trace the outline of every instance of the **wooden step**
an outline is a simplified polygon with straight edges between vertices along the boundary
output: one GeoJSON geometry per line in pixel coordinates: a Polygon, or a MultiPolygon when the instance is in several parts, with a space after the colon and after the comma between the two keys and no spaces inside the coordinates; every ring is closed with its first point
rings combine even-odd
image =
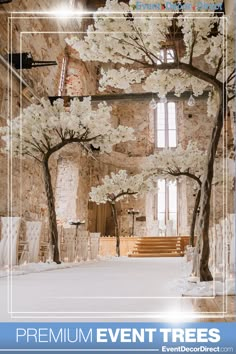
{"type": "Polygon", "coordinates": [[[181,239],[160,239],[154,240],[156,239],[152,240],[154,239],[140,240],[138,238],[137,242],[144,243],[154,243],[169,242],[181,242],[181,239]]]}
{"type": "Polygon", "coordinates": [[[144,244],[140,243],[142,244],[136,243],[135,246],[138,247],[145,247],[143,248],[148,247],[155,248],[155,247],[159,248],[158,247],[162,248],[160,247],[177,247],[182,245],[179,243],[175,243],[175,242],[173,243],[168,243],[152,244],[144,244]]]}
{"type": "Polygon", "coordinates": [[[170,247],[164,247],[160,248],[134,248],[134,252],[135,251],[143,252],[142,251],[146,252],[148,251],[153,252],[157,251],[155,252],[163,251],[167,250],[167,249],[171,251],[175,251],[179,249],[180,249],[182,248],[170,247]]]}
{"type": "Polygon", "coordinates": [[[159,242],[138,242],[134,243],[137,245],[144,246],[158,246],[165,245],[163,246],[170,245],[180,245],[180,242],[176,241],[178,242],[174,241],[170,242],[171,241],[167,242],[161,241],[159,242]]]}
{"type": "Polygon", "coordinates": [[[171,243],[179,243],[184,241],[178,240],[160,240],[158,241],[152,240],[148,241],[136,241],[137,244],[159,244],[164,243],[162,244],[171,243]]]}
{"type": "Polygon", "coordinates": [[[185,246],[189,243],[189,237],[187,236],[179,237],[181,236],[176,236],[154,237],[145,237],[140,238],[139,237],[135,244],[132,252],[128,257],[180,257],[184,255],[184,250],[185,246]]]}
{"type": "Polygon", "coordinates": [[[145,246],[139,247],[141,246],[136,247],[138,246],[134,246],[134,249],[141,249],[146,250],[150,249],[151,250],[159,250],[168,248],[169,249],[175,249],[175,250],[179,248],[180,248],[182,247],[177,247],[174,245],[170,245],[166,246],[154,246],[156,247],[147,246],[143,247],[145,246]]]}
{"type": "Polygon", "coordinates": [[[175,249],[182,248],[178,245],[179,246],[174,245],[170,245],[154,246],[156,247],[152,246],[137,246],[135,245],[133,249],[146,249],[157,250],[161,249],[159,250],[164,249],[175,249]]]}
{"type": "Polygon", "coordinates": [[[142,238],[138,238],[137,241],[146,242],[153,242],[168,241],[183,240],[185,240],[185,238],[181,239],[182,238],[162,237],[157,237],[149,238],[146,237],[142,238]]]}
{"type": "Polygon", "coordinates": [[[145,257],[182,257],[182,254],[176,253],[149,253],[143,254],[137,253],[139,254],[132,254],[128,256],[131,257],[140,257],[138,258],[145,257]]]}

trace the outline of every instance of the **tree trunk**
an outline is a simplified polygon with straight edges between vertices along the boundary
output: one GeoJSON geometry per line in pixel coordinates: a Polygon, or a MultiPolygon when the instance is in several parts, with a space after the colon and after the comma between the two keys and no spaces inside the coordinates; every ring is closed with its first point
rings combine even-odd
{"type": "Polygon", "coordinates": [[[211,191],[213,175],[213,169],[215,156],[223,125],[223,123],[226,113],[227,109],[226,104],[226,94],[223,90],[220,94],[220,105],[213,129],[210,143],[208,147],[207,160],[205,175],[202,184],[200,205],[199,226],[199,235],[201,239],[202,243],[201,257],[200,262],[200,281],[209,281],[214,280],[208,266],[210,250],[209,247],[209,241],[208,232],[209,228],[210,208],[211,191]]]}
{"type": "Polygon", "coordinates": [[[200,260],[201,244],[201,240],[199,236],[198,235],[197,239],[193,254],[192,269],[192,275],[198,277],[200,277],[200,266],[199,268],[200,260]]]}
{"type": "Polygon", "coordinates": [[[119,230],[118,226],[117,213],[115,203],[110,203],[112,211],[113,218],[114,222],[115,229],[116,245],[116,253],[119,258],[120,256],[120,243],[119,230]]]}
{"type": "Polygon", "coordinates": [[[53,261],[58,264],[62,263],[60,261],[58,243],[58,232],[57,227],[56,216],[54,198],[52,185],[51,180],[51,176],[48,164],[49,158],[45,157],[42,162],[43,168],[43,172],[44,178],[45,188],[47,199],[48,210],[49,226],[50,235],[53,247],[53,261]]]}
{"type": "Polygon", "coordinates": [[[195,203],[193,212],[191,225],[190,234],[190,244],[193,248],[194,247],[194,243],[195,229],[196,222],[198,209],[200,201],[201,193],[201,189],[199,189],[197,193],[196,200],[195,198],[195,203]]]}

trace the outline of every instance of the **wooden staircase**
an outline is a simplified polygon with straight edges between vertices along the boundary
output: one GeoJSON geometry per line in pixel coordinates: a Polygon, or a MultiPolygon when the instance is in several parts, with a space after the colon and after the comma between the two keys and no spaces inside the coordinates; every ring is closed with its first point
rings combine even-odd
{"type": "Polygon", "coordinates": [[[185,247],[189,244],[189,236],[166,236],[164,237],[141,237],[137,240],[133,250],[129,257],[179,257],[184,256],[184,251],[185,247]]]}

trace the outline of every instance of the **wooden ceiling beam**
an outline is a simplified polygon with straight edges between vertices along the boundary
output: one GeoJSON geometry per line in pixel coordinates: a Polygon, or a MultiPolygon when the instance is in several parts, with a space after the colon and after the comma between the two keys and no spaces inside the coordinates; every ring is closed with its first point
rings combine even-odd
{"type": "MultiPolygon", "coordinates": [[[[93,102],[112,101],[120,101],[124,100],[139,101],[143,101],[150,100],[153,98],[155,98],[157,102],[159,99],[155,93],[149,92],[144,92],[142,93],[127,93],[115,94],[95,95],[91,95],[91,99],[93,102]]],[[[192,91],[186,91],[179,97],[175,96],[174,93],[168,93],[167,95],[167,99],[169,100],[180,101],[184,101],[188,100],[188,99],[192,93],[192,91]]],[[[83,100],[84,97],[88,97],[88,95],[84,96],[49,96],[49,100],[52,102],[59,98],[63,98],[65,102],[68,102],[74,98],[79,98],[77,99],[83,100]]],[[[193,97],[197,100],[206,100],[208,97],[209,91],[204,91],[202,95],[197,97],[193,97]]]]}

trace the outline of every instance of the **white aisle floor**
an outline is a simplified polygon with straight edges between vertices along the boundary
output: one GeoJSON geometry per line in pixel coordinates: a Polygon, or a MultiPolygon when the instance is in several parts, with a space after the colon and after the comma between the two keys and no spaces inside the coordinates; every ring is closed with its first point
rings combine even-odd
{"type": "Polygon", "coordinates": [[[0,298],[1,302],[0,317],[1,321],[99,321],[158,320],[171,318],[188,309],[191,316],[191,306],[190,299],[181,297],[180,289],[176,285],[176,280],[183,276],[182,272],[183,262],[181,258],[131,258],[121,257],[90,263],[84,263],[72,268],[34,273],[2,278],[0,280],[0,298]],[[11,308],[13,313],[8,313],[11,308]]]}

